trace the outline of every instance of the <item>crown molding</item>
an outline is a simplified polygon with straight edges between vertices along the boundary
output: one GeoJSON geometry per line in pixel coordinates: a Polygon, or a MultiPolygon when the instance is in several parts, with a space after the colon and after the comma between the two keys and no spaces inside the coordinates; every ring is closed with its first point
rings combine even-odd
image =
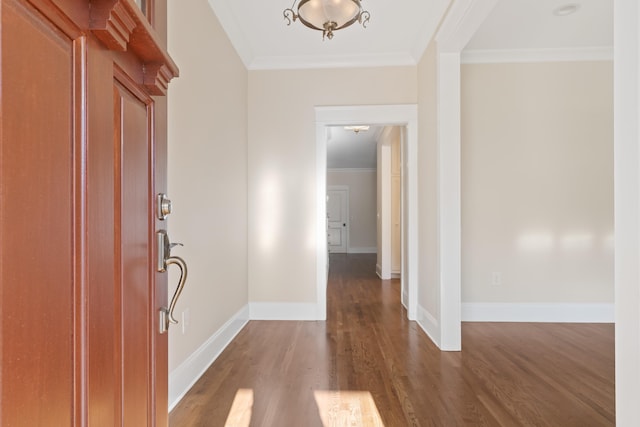
{"type": "Polygon", "coordinates": [[[436,34],[435,39],[437,43],[439,53],[460,53],[469,42],[478,29],[487,18],[498,2],[498,0],[455,0],[451,5],[440,25],[436,34]]]}
{"type": "Polygon", "coordinates": [[[461,63],[466,64],[501,63],[516,63],[549,62],[598,61],[613,61],[613,47],[587,47],[585,48],[536,49],[510,49],[488,50],[466,50],[461,53],[461,63]]]}
{"type": "Polygon", "coordinates": [[[427,14],[425,22],[422,28],[425,29],[429,29],[421,32],[414,43],[412,50],[412,56],[417,64],[422,57],[429,44],[433,38],[440,24],[448,9],[450,4],[450,0],[436,0],[431,7],[431,12],[427,14]]]}
{"type": "Polygon", "coordinates": [[[404,53],[391,53],[346,55],[318,55],[296,56],[269,56],[255,57],[248,66],[248,70],[267,70],[290,69],[313,69],[336,68],[356,68],[375,67],[398,66],[414,66],[418,63],[409,52],[404,53]]]}
{"type": "Polygon", "coordinates": [[[208,2],[215,15],[223,28],[228,38],[242,61],[246,68],[252,61],[253,57],[253,53],[247,38],[242,30],[227,2],[223,0],[208,0],[208,2]]]}
{"type": "Polygon", "coordinates": [[[131,0],[95,0],[92,5],[90,18],[91,24],[91,30],[96,36],[109,50],[118,51],[128,50],[137,54],[144,63],[145,71],[142,77],[142,84],[150,95],[162,96],[166,95],[169,82],[179,75],[178,67],[166,51],[157,34],[139,8],[131,0]]]}

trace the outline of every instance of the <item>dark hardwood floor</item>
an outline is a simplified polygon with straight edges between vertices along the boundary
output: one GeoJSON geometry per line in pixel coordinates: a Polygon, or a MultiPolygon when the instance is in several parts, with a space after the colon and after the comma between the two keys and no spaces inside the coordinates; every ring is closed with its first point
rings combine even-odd
{"type": "Polygon", "coordinates": [[[170,414],[170,426],[266,426],[270,427],[355,426],[536,426],[577,427],[614,425],[614,326],[609,324],[549,324],[463,323],[463,352],[443,353],[435,347],[416,323],[407,321],[399,299],[400,281],[380,281],[375,274],[375,255],[332,255],[328,294],[328,320],[324,322],[250,322],[170,414]]]}

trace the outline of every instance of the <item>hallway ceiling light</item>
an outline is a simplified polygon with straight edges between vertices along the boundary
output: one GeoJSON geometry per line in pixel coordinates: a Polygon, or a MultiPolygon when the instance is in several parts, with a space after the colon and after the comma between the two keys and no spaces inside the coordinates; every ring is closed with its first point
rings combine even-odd
{"type": "Polygon", "coordinates": [[[579,10],[580,6],[579,4],[567,4],[557,8],[553,11],[554,15],[559,16],[567,16],[577,12],[579,10]]]}
{"type": "Polygon", "coordinates": [[[344,129],[348,131],[353,131],[357,134],[361,131],[368,131],[370,127],[371,126],[365,125],[354,125],[352,126],[344,126],[344,129]]]}
{"type": "Polygon", "coordinates": [[[323,35],[323,41],[326,36],[330,41],[333,37],[333,32],[349,26],[356,22],[360,23],[365,28],[370,19],[370,13],[362,9],[361,0],[299,0],[294,0],[291,7],[284,10],[283,14],[289,25],[294,22],[299,18],[304,25],[312,29],[322,31],[323,35]],[[296,9],[296,2],[299,3],[296,9]]]}

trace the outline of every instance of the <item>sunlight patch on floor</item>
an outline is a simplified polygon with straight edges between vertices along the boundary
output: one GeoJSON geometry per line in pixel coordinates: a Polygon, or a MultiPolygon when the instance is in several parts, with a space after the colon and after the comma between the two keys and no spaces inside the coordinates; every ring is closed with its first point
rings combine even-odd
{"type": "MultiPolygon", "coordinates": [[[[324,427],[385,427],[371,393],[367,391],[315,391],[314,395],[321,421],[324,427]]],[[[239,389],[236,393],[229,414],[225,423],[225,427],[249,427],[251,423],[254,394],[253,389],[239,389]]]]}
{"type": "Polygon", "coordinates": [[[314,394],[322,422],[324,427],[384,427],[383,423],[371,393],[367,391],[315,391],[314,394]]]}
{"type": "Polygon", "coordinates": [[[239,389],[236,394],[233,402],[229,414],[225,423],[225,427],[249,427],[251,421],[253,402],[253,389],[239,389]]]}

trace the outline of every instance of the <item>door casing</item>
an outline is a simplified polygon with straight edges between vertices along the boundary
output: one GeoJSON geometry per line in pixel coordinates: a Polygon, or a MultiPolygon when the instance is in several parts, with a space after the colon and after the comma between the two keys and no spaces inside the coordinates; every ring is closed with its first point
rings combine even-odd
{"type": "Polygon", "coordinates": [[[316,239],[317,243],[316,252],[316,282],[317,320],[326,320],[327,254],[326,223],[327,160],[327,129],[332,126],[342,126],[360,123],[383,126],[387,125],[406,126],[406,193],[407,197],[403,201],[403,220],[402,229],[407,255],[402,257],[403,261],[402,287],[407,290],[407,318],[416,321],[417,307],[417,286],[418,248],[417,217],[418,213],[417,172],[418,122],[417,105],[413,104],[398,104],[400,105],[315,107],[316,117],[316,239]]]}

